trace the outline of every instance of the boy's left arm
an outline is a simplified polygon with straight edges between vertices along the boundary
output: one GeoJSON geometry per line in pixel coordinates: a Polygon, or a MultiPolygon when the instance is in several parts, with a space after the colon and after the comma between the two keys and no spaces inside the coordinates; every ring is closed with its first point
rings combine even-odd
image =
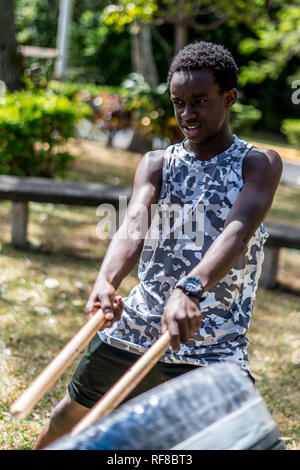
{"type": "MultiPolygon", "coordinates": [[[[216,238],[198,265],[187,276],[199,278],[205,291],[212,287],[230,271],[246,248],[249,241],[266,216],[271,207],[275,193],[279,184],[282,171],[282,162],[278,153],[271,149],[251,149],[244,160],[243,171],[244,185],[227,216],[222,233],[216,238]]],[[[201,325],[201,312],[197,300],[186,295],[182,290],[177,288],[173,292],[167,302],[162,319],[162,332],[168,329],[171,336],[172,349],[177,350],[181,343],[185,343],[192,338],[201,325]]]]}

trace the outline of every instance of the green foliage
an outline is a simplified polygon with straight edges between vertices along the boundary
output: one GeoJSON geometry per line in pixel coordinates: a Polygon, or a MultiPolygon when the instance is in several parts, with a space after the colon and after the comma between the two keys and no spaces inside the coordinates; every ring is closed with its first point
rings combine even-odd
{"type": "Polygon", "coordinates": [[[286,119],[282,121],[281,130],[284,135],[286,135],[287,139],[290,144],[295,145],[298,149],[300,146],[300,119],[286,119]]]}
{"type": "MultiPolygon", "coordinates": [[[[101,12],[106,4],[106,0],[83,0],[79,2],[73,1],[73,11],[70,35],[69,69],[68,73],[70,78],[79,81],[95,83],[109,83],[119,85],[120,81],[131,71],[129,33],[118,34],[101,21],[101,12]]],[[[49,3],[44,0],[15,0],[15,15],[18,44],[23,45],[56,48],[56,42],[60,0],[53,0],[49,8],[49,3]]],[[[37,76],[44,73],[53,72],[54,60],[38,59],[25,57],[24,62],[25,71],[36,80],[37,76]]]]}
{"type": "Polygon", "coordinates": [[[246,37],[240,41],[238,49],[241,54],[255,58],[250,60],[248,64],[242,67],[240,73],[240,82],[243,87],[248,83],[260,83],[269,78],[276,80],[290,63],[293,58],[300,57],[299,41],[300,39],[300,10],[298,0],[295,0],[283,6],[283,2],[275,2],[273,15],[266,9],[264,13],[251,27],[255,37],[246,37]]]}
{"type": "Polygon", "coordinates": [[[86,83],[79,83],[68,81],[61,82],[56,80],[52,80],[47,83],[47,88],[55,93],[55,94],[67,97],[71,99],[75,99],[83,94],[90,95],[92,97],[96,97],[103,93],[117,94],[121,94],[122,92],[121,88],[116,86],[97,85],[86,83]]]}
{"type": "Polygon", "coordinates": [[[255,123],[261,119],[262,115],[260,110],[251,105],[246,105],[238,102],[231,108],[231,128],[234,133],[244,133],[246,134],[250,132],[255,123]]]}
{"type": "Polygon", "coordinates": [[[89,105],[91,110],[91,119],[103,132],[107,134],[109,139],[116,129],[130,126],[129,121],[129,117],[130,113],[125,109],[126,93],[125,89],[119,87],[95,85],[90,84],[74,83],[68,81],[62,82],[53,80],[48,83],[48,89],[52,92],[58,95],[67,97],[74,102],[83,102],[89,105]]]}
{"type": "MultiPolygon", "coordinates": [[[[164,138],[165,137],[169,138],[171,142],[177,142],[182,136],[176,121],[167,85],[163,83],[156,87],[151,87],[141,75],[137,74],[132,74],[121,84],[126,90],[126,109],[133,111],[133,126],[138,129],[142,135],[151,137],[154,135],[164,138]]],[[[231,113],[231,125],[233,132],[242,133],[250,131],[255,123],[262,117],[262,112],[252,105],[246,105],[239,102],[233,106],[231,113]]]]}
{"type": "Polygon", "coordinates": [[[225,21],[230,20],[232,25],[249,21],[256,15],[258,10],[264,10],[266,0],[254,0],[250,2],[243,0],[236,1],[232,9],[232,0],[219,0],[212,2],[209,0],[184,0],[179,2],[178,0],[161,0],[159,3],[152,0],[137,0],[133,2],[130,0],[115,0],[115,2],[106,6],[102,12],[101,18],[107,25],[112,26],[115,30],[119,32],[132,23],[171,24],[176,25],[180,24],[197,31],[205,31],[209,29],[214,30],[225,21]]]}
{"type": "Polygon", "coordinates": [[[74,6],[74,12],[71,30],[70,51],[70,68],[68,76],[70,80],[95,83],[99,84],[108,83],[115,85],[119,85],[121,80],[131,71],[130,48],[129,34],[125,31],[119,34],[101,20],[101,13],[100,0],[86,9],[79,10],[78,2],[74,6]]]}
{"type": "Polygon", "coordinates": [[[92,119],[102,131],[106,133],[109,139],[118,130],[126,128],[137,130],[140,135],[151,143],[153,136],[168,137],[172,141],[177,140],[179,134],[177,124],[173,114],[173,109],[168,90],[167,85],[163,83],[156,87],[152,87],[141,74],[132,73],[121,83],[120,87],[103,86],[99,86],[87,84],[51,81],[48,85],[49,89],[57,94],[66,96],[73,100],[81,100],[90,105],[94,112],[92,119]]]}
{"type": "MultiPolygon", "coordinates": [[[[174,0],[162,0],[158,3],[151,0],[115,0],[111,2],[104,0],[82,0],[73,4],[73,15],[71,29],[69,64],[70,80],[87,83],[119,85],[132,70],[130,34],[143,23],[151,24],[153,53],[161,81],[165,80],[169,62],[174,52],[174,31],[183,17],[188,29],[188,41],[203,39],[222,43],[232,51],[240,70],[240,85],[245,91],[243,102],[259,107],[263,113],[261,124],[270,132],[280,132],[280,121],[287,116],[297,117],[289,96],[291,82],[299,77],[300,67],[300,15],[299,0],[292,0],[288,2],[281,0],[254,0],[250,2],[243,0],[234,3],[230,0],[185,0],[181,2],[174,0]],[[222,23],[222,17],[229,17],[222,23]]],[[[46,0],[15,0],[16,22],[19,43],[44,47],[55,47],[59,6],[59,0],[52,0],[50,9],[46,0]]],[[[52,71],[48,64],[36,59],[30,61],[26,58],[26,72],[35,83],[45,84],[44,77],[52,71]]]]}
{"type": "Polygon", "coordinates": [[[135,21],[140,21],[145,23],[152,22],[155,14],[158,10],[158,4],[152,0],[136,0],[134,3],[130,0],[120,0],[115,4],[111,4],[106,7],[103,11],[101,17],[105,24],[113,27],[118,32],[123,31],[125,27],[135,21]]]}
{"type": "MultiPolygon", "coordinates": [[[[122,83],[120,87],[102,86],[68,82],[51,81],[48,85],[49,90],[59,95],[65,96],[76,102],[80,101],[89,104],[93,112],[91,119],[110,139],[117,130],[128,128],[134,129],[151,145],[152,137],[168,138],[173,144],[183,137],[174,116],[173,108],[167,85],[163,83],[156,87],[151,86],[142,75],[133,72],[122,83]]],[[[261,118],[262,113],[252,105],[248,105],[238,102],[233,106],[231,114],[231,124],[233,132],[240,133],[246,133],[250,131],[255,123],[261,118]]]]}
{"type": "Polygon", "coordinates": [[[46,0],[15,0],[15,20],[18,33],[17,38],[19,44],[23,44],[44,47],[56,47],[56,36],[59,7],[59,0],[51,0],[51,8],[46,0]]]}
{"type": "Polygon", "coordinates": [[[142,75],[135,73],[131,73],[128,77],[121,85],[125,90],[126,101],[125,108],[131,112],[131,127],[139,131],[142,136],[151,140],[153,136],[167,137],[172,141],[177,140],[178,136],[178,132],[177,123],[174,117],[173,108],[170,98],[168,88],[166,84],[162,83],[156,87],[151,86],[142,75]]]}
{"type": "Polygon", "coordinates": [[[65,97],[59,97],[41,92],[35,93],[25,91],[7,95],[5,104],[0,107],[0,173],[24,176],[39,176],[48,177],[63,176],[72,157],[67,152],[59,151],[59,147],[65,143],[68,138],[73,136],[74,126],[79,118],[90,115],[90,110],[87,106],[80,103],[73,103],[65,97]]]}

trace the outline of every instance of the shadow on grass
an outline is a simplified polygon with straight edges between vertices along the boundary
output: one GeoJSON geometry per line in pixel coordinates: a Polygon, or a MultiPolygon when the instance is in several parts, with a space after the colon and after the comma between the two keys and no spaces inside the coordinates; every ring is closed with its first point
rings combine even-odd
{"type": "MultiPolygon", "coordinates": [[[[37,360],[41,363],[39,364],[45,363],[45,365],[66,345],[69,340],[68,338],[63,338],[54,332],[50,333],[45,330],[38,333],[35,333],[23,335],[14,341],[7,342],[7,346],[11,349],[12,355],[15,357],[27,358],[29,362],[37,360]],[[41,353],[40,351],[44,351],[46,353],[41,353]],[[37,351],[34,355],[33,351],[37,351]]],[[[82,325],[84,324],[86,316],[82,315],[82,325]]],[[[73,329],[77,332],[76,328],[73,329]]]]}
{"type": "Polygon", "coordinates": [[[282,282],[277,282],[277,283],[274,289],[272,289],[272,291],[276,290],[279,293],[300,297],[300,290],[294,288],[286,284],[280,283],[282,282]]]}
{"type": "Polygon", "coordinates": [[[261,289],[266,295],[266,293],[271,295],[274,294],[276,295],[285,294],[293,296],[300,297],[300,289],[297,289],[290,286],[281,282],[277,281],[275,285],[271,288],[265,289],[261,289]]]}
{"type": "Polygon", "coordinates": [[[98,267],[100,262],[101,264],[103,258],[101,256],[97,257],[91,254],[89,255],[82,249],[76,248],[76,250],[71,246],[56,247],[47,243],[42,243],[39,245],[29,243],[28,248],[27,249],[15,248],[9,243],[2,243],[2,249],[0,254],[16,259],[20,259],[20,257],[28,258],[29,256],[31,262],[35,261],[37,264],[42,262],[44,258],[47,265],[66,266],[66,262],[83,263],[86,267],[90,266],[91,268],[98,267]],[[48,258],[50,254],[52,258],[48,258]]]}

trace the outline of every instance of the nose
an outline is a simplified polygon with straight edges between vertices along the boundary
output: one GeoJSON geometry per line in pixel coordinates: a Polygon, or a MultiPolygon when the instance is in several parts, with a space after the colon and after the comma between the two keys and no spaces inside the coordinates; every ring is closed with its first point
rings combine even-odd
{"type": "Polygon", "coordinates": [[[192,105],[188,104],[186,104],[182,112],[181,117],[183,119],[187,121],[189,120],[193,120],[194,119],[196,115],[195,110],[194,110],[192,105]]]}

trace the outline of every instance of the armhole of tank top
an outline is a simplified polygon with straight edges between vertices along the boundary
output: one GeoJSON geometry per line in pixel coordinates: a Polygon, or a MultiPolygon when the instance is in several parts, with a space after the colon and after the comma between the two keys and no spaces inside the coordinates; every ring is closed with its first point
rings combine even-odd
{"type": "Polygon", "coordinates": [[[240,158],[238,165],[238,170],[243,181],[243,185],[244,185],[243,168],[243,166],[245,158],[249,152],[253,147],[253,144],[251,144],[247,142],[245,142],[246,146],[242,153],[242,158],[240,158]]]}
{"type": "Polygon", "coordinates": [[[174,146],[170,146],[164,151],[162,170],[162,183],[159,200],[160,199],[162,198],[166,195],[167,191],[167,187],[170,180],[171,163],[172,159],[172,155],[174,150],[174,146]]]}

